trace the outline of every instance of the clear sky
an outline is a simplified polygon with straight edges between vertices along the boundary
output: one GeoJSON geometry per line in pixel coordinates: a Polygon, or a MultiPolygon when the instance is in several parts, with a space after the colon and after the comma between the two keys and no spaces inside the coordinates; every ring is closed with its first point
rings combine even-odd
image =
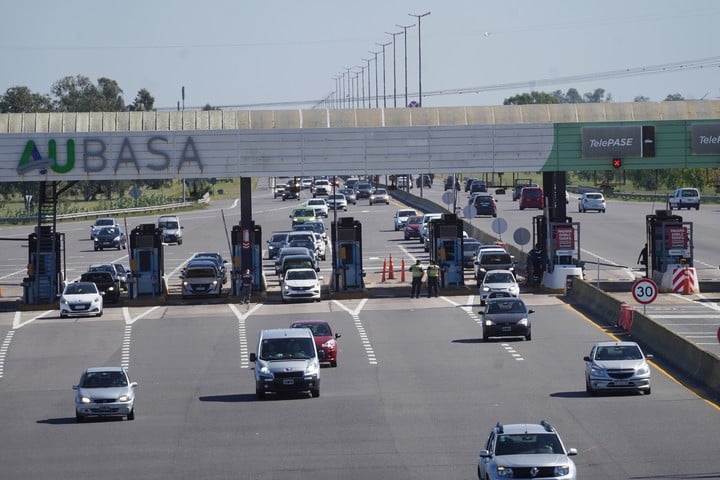
{"type": "MultiPolygon", "coordinates": [[[[532,90],[547,91],[576,89],[582,94],[602,87],[616,102],[631,101],[640,94],[658,102],[677,92],[687,99],[720,99],[720,2],[714,0],[607,0],[600,2],[569,0],[371,0],[355,1],[333,0],[126,0],[118,2],[75,0],[3,1],[0,35],[0,94],[15,86],[26,86],[36,93],[49,93],[53,83],[65,76],[85,75],[95,82],[101,77],[113,78],[123,90],[126,103],[131,103],[140,89],[145,88],[156,98],[156,109],[175,109],[185,86],[185,107],[269,105],[274,109],[308,107],[336,90],[336,79],[348,67],[370,66],[370,88],[375,95],[375,67],[373,51],[381,51],[380,43],[393,42],[389,32],[403,31],[398,26],[418,23],[410,14],[431,13],[421,19],[422,77],[423,106],[498,105],[507,97],[532,90]],[[663,73],[637,76],[635,68],[672,66],[663,73]],[[604,74],[630,69],[631,75],[604,74]],[[702,68],[690,66],[701,59],[702,68]]],[[[408,100],[418,100],[418,27],[407,28],[408,100]]],[[[405,105],[404,35],[395,36],[398,106],[405,105]]],[[[393,44],[386,47],[386,93],[393,95],[393,44]]],[[[379,94],[383,92],[381,53],[378,57],[379,94]]]]}

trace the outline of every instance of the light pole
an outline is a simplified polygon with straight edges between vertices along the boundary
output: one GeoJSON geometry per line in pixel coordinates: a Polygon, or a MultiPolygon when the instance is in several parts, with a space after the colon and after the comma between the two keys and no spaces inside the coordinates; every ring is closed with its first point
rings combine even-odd
{"type": "Polygon", "coordinates": [[[387,108],[386,97],[386,70],[385,68],[386,64],[385,47],[389,45],[390,45],[391,41],[387,43],[383,43],[377,44],[377,45],[382,47],[383,61],[383,104],[384,108],[387,108]]]}
{"type": "Polygon", "coordinates": [[[407,29],[415,26],[415,24],[405,26],[401,25],[395,25],[400,28],[403,28],[404,32],[404,69],[405,91],[405,107],[409,106],[408,105],[407,74],[407,29]]]}
{"type": "Polygon", "coordinates": [[[360,70],[361,77],[360,82],[360,89],[362,93],[362,100],[360,104],[360,108],[364,108],[365,98],[365,67],[363,66],[357,66],[360,70]]]}
{"type": "Polygon", "coordinates": [[[370,63],[371,59],[363,59],[361,60],[366,61],[367,65],[367,74],[368,72],[367,78],[368,94],[367,98],[368,100],[367,107],[371,109],[371,86],[370,63]]]}
{"type": "Polygon", "coordinates": [[[430,14],[430,11],[422,14],[408,14],[417,19],[418,33],[418,105],[422,108],[422,66],[421,43],[421,18],[426,16],[430,14]]]}
{"type": "Polygon", "coordinates": [[[393,95],[393,105],[396,109],[397,105],[396,98],[397,100],[396,83],[396,48],[395,37],[400,34],[403,34],[403,32],[392,33],[390,32],[385,32],[393,37],[393,95]]]}
{"type": "Polygon", "coordinates": [[[375,108],[379,108],[379,102],[378,81],[378,72],[377,57],[380,52],[376,52],[370,51],[374,56],[375,70],[375,108]]]}
{"type": "Polygon", "coordinates": [[[345,67],[343,68],[346,70],[347,76],[347,82],[346,99],[345,104],[346,102],[346,108],[351,108],[350,101],[351,101],[351,97],[350,96],[352,92],[351,85],[351,78],[350,74],[351,68],[345,67]]]}
{"type": "Polygon", "coordinates": [[[354,90],[355,108],[358,109],[359,107],[359,90],[358,86],[359,72],[355,72],[354,80],[353,85],[354,83],[354,90]]]}

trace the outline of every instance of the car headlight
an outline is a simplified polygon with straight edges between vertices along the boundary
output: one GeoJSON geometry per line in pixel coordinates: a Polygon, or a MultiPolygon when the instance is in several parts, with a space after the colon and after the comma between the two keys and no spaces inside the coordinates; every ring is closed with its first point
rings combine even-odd
{"type": "Polygon", "coordinates": [[[518,323],[519,325],[526,326],[529,324],[528,318],[526,317],[521,319],[520,319],[518,323]]]}
{"type": "Polygon", "coordinates": [[[189,284],[189,282],[185,280],[185,281],[182,282],[183,286],[188,286],[189,284]]]}
{"type": "Polygon", "coordinates": [[[554,476],[565,476],[569,474],[570,470],[570,469],[569,465],[559,465],[561,466],[556,466],[554,469],[554,476]]]}
{"type": "Polygon", "coordinates": [[[320,367],[318,362],[317,361],[313,361],[308,364],[308,365],[305,370],[305,375],[316,375],[319,373],[319,369],[320,367]]]}
{"type": "Polygon", "coordinates": [[[488,319],[484,320],[484,325],[487,326],[493,326],[494,324],[495,323],[491,320],[488,319]]]}
{"type": "Polygon", "coordinates": [[[67,305],[68,303],[66,298],[65,297],[61,297],[60,300],[60,304],[63,305],[67,305]]]}
{"type": "Polygon", "coordinates": [[[637,369],[636,374],[636,375],[640,375],[640,376],[649,374],[649,366],[647,365],[643,365],[637,369]]]}
{"type": "Polygon", "coordinates": [[[115,237],[113,241],[118,242],[120,241],[120,237],[118,236],[119,237],[115,237]]]}
{"type": "Polygon", "coordinates": [[[512,478],[514,475],[512,468],[508,467],[501,466],[497,466],[497,475],[498,477],[507,478],[512,478]]]}
{"type": "Polygon", "coordinates": [[[123,395],[122,395],[118,398],[118,402],[123,402],[123,403],[131,401],[129,395],[125,394],[123,395]]]}
{"type": "Polygon", "coordinates": [[[335,348],[336,344],[336,343],[335,339],[330,339],[322,344],[321,347],[328,348],[335,348]]]}
{"type": "Polygon", "coordinates": [[[491,291],[491,289],[487,286],[483,286],[482,288],[482,292],[487,293],[491,291]]]}
{"type": "Polygon", "coordinates": [[[270,250],[275,250],[273,249],[277,248],[271,245],[267,248],[270,250]]]}
{"type": "Polygon", "coordinates": [[[212,283],[213,285],[217,285],[218,283],[218,281],[217,280],[213,280],[212,283]]]}
{"type": "Polygon", "coordinates": [[[605,369],[593,364],[590,368],[590,375],[593,376],[605,376],[605,369]]]}
{"type": "Polygon", "coordinates": [[[92,400],[87,396],[83,396],[80,398],[80,402],[84,404],[88,404],[92,402],[92,400]]]}
{"type": "Polygon", "coordinates": [[[115,290],[114,286],[110,286],[112,287],[108,287],[108,291],[111,292],[115,290]]]}
{"type": "Polygon", "coordinates": [[[93,239],[94,242],[99,242],[99,238],[95,237],[93,239]]]}

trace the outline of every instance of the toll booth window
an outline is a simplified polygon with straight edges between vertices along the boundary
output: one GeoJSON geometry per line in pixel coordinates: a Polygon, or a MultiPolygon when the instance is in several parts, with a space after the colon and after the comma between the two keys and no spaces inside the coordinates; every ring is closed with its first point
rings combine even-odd
{"type": "Polygon", "coordinates": [[[450,262],[454,261],[455,257],[454,246],[455,248],[455,241],[444,241],[443,243],[443,247],[442,247],[445,253],[445,261],[449,261],[450,262]]]}
{"type": "Polygon", "coordinates": [[[351,245],[346,244],[341,246],[340,258],[343,262],[348,263],[353,263],[353,249],[352,245],[351,245]]]}
{"type": "Polygon", "coordinates": [[[141,251],[139,254],[139,267],[140,271],[146,272],[151,271],[152,267],[152,252],[145,251],[141,251]]]}

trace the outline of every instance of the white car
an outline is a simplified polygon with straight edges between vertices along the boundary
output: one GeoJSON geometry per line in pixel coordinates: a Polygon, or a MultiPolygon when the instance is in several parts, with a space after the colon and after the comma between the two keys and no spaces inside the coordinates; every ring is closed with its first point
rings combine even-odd
{"type": "Polygon", "coordinates": [[[124,416],[131,422],[135,417],[134,406],[135,390],[137,383],[131,381],[124,367],[118,366],[108,366],[106,367],[95,367],[84,370],[78,384],[71,387],[76,391],[75,400],[75,411],[77,423],[83,423],[87,417],[124,416]]]}
{"type": "Polygon", "coordinates": [[[327,203],[325,199],[319,198],[307,199],[306,206],[315,210],[317,218],[321,216],[327,218],[329,213],[329,208],[327,203]]]}
{"type": "Polygon", "coordinates": [[[695,188],[677,188],[671,195],[668,200],[669,210],[687,208],[689,211],[692,207],[699,211],[700,201],[700,196],[699,191],[695,188]]]}
{"type": "Polygon", "coordinates": [[[606,202],[604,197],[602,193],[598,192],[586,192],[581,195],[578,200],[578,212],[583,213],[592,210],[600,212],[605,213],[606,209],[606,202]]]}
{"type": "Polygon", "coordinates": [[[59,303],[60,317],[96,316],[100,317],[103,313],[103,294],[93,282],[74,282],[67,285],[60,296],[59,303]]]}
{"type": "Polygon", "coordinates": [[[519,286],[513,273],[507,270],[490,270],[485,274],[479,288],[479,292],[481,297],[481,305],[485,305],[488,298],[501,296],[506,297],[518,297],[520,290],[519,286]]]}
{"type": "Polygon", "coordinates": [[[416,210],[412,209],[402,208],[404,209],[399,209],[395,212],[394,217],[394,230],[396,231],[403,230],[408,218],[412,216],[417,216],[416,210]]]}
{"type": "Polygon", "coordinates": [[[345,195],[341,193],[337,194],[333,194],[328,196],[326,200],[329,209],[331,209],[347,211],[348,207],[348,202],[345,195]]]}
{"type": "Polygon", "coordinates": [[[283,279],[281,289],[282,300],[284,304],[292,300],[313,300],[320,303],[321,297],[321,283],[322,279],[314,269],[308,268],[287,269],[283,279]]]}

